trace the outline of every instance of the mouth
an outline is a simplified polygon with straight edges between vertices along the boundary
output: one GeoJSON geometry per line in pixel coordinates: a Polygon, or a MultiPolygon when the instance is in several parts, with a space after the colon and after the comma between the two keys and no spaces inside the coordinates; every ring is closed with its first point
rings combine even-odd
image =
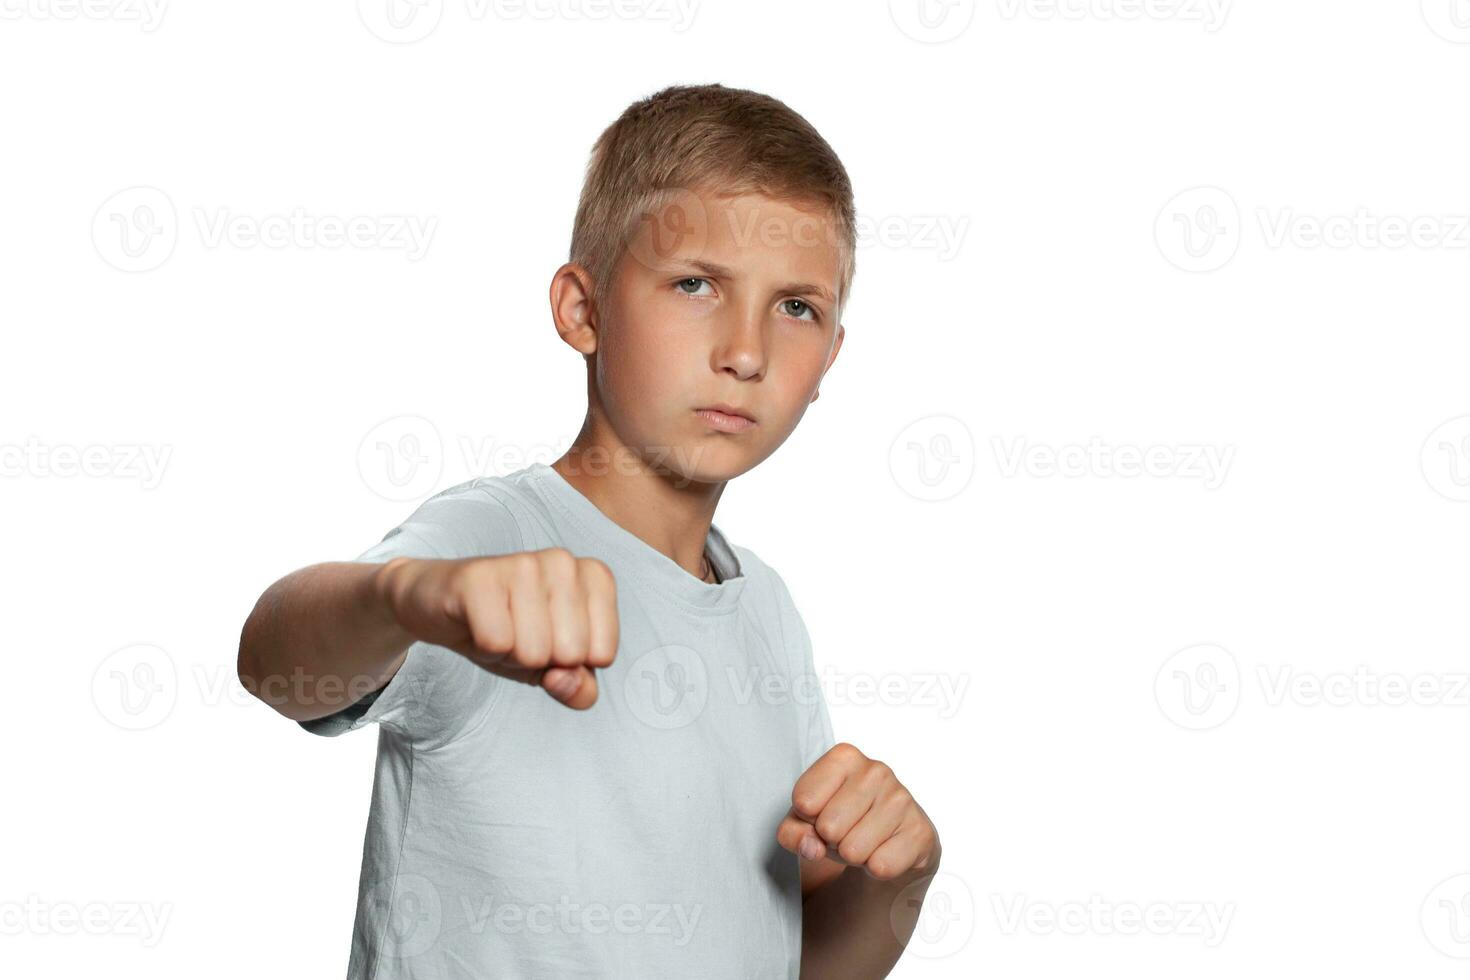
{"type": "Polygon", "coordinates": [[[728,405],[721,403],[697,409],[695,413],[711,427],[721,431],[732,432],[744,431],[756,425],[756,421],[744,411],[728,405]]]}

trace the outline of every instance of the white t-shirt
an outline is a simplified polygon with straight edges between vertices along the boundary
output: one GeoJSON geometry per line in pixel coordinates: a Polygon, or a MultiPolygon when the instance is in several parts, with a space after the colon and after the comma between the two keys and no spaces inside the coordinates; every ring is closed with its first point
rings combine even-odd
{"type": "Polygon", "coordinates": [[[782,579],[750,550],[732,544],[712,525],[706,547],[721,582],[707,584],[606,516],[548,465],[536,463],[506,476],[479,478],[436,494],[358,560],[378,563],[399,555],[454,558],[561,547],[606,562],[616,578],[620,633],[616,661],[598,672],[599,700],[584,712],[565,707],[539,688],[495,676],[446,648],[417,642],[384,689],[331,716],[301,723],[307,730],[330,736],[378,722],[378,749],[348,974],[349,980],[508,978],[797,978],[802,912],[797,858],[774,840],[797,778],[834,743],[831,725],[814,671],[808,634],[782,579]]]}

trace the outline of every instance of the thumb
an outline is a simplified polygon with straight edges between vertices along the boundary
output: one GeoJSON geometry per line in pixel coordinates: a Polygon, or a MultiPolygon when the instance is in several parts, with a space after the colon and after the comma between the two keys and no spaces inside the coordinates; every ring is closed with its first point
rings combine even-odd
{"type": "Polygon", "coordinates": [[[782,821],[777,830],[777,841],[783,848],[809,860],[815,860],[827,855],[829,849],[812,824],[802,819],[792,811],[782,821]]]}
{"type": "Polygon", "coordinates": [[[593,672],[585,666],[579,665],[572,667],[558,667],[546,668],[541,677],[539,683],[553,698],[574,709],[584,710],[596,702],[598,695],[598,686],[593,672]]]}

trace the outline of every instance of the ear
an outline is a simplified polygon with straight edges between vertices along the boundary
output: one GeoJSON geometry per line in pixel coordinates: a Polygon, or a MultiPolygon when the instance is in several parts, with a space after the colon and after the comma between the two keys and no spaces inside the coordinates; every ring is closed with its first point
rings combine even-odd
{"type": "MultiPolygon", "coordinates": [[[[835,361],[841,348],[845,333],[845,328],[839,323],[834,347],[826,365],[823,371],[823,378],[835,361]]],[[[817,389],[811,398],[811,402],[815,402],[819,396],[821,390],[817,389]]]]}
{"type": "Polygon", "coordinates": [[[593,354],[597,347],[597,315],[592,277],[584,267],[575,263],[565,263],[557,270],[553,277],[550,288],[550,300],[552,316],[559,336],[569,345],[585,356],[593,354]]]}

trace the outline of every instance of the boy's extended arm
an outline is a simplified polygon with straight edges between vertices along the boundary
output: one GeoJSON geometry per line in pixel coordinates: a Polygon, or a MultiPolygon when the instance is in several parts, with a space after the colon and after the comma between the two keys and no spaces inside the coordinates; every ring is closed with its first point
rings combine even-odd
{"type": "Polygon", "coordinates": [[[398,624],[384,591],[382,578],[392,567],[412,559],[396,558],[386,563],[331,562],[304,567],[280,579],[263,593],[242,629],[237,667],[242,686],[283,715],[295,721],[312,720],[338,711],[386,684],[398,670],[414,637],[398,624]]]}
{"type": "Polygon", "coordinates": [[[356,702],[392,679],[417,641],[445,647],[496,674],[541,687],[567,706],[584,710],[597,700],[593,669],[610,665],[616,655],[618,632],[615,584],[611,571],[597,559],[576,557],[561,547],[498,556],[457,559],[394,558],[386,562],[332,562],[308,566],[282,578],[263,593],[242,629],[237,669],[242,686],[289,719],[307,721],[329,715],[356,702]]]}

